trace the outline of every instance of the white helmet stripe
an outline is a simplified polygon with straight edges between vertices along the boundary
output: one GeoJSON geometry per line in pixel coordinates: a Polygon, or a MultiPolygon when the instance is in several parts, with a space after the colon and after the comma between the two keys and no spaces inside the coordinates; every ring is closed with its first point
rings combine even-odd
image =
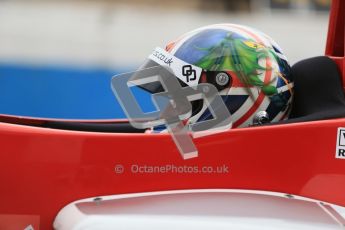
{"type": "Polygon", "coordinates": [[[183,61],[161,48],[157,47],[149,57],[152,61],[154,61],[160,65],[170,67],[170,68],[173,72],[175,76],[185,83],[190,86],[197,86],[199,82],[199,80],[201,76],[202,70],[201,68],[183,61]]]}

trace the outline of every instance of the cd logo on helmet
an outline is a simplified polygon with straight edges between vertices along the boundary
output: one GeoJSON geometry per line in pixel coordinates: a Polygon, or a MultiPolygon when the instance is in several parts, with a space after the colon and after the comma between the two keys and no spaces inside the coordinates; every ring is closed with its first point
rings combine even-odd
{"type": "Polygon", "coordinates": [[[187,82],[196,80],[196,72],[192,67],[191,65],[184,65],[182,68],[182,75],[186,77],[186,80],[187,82]]]}

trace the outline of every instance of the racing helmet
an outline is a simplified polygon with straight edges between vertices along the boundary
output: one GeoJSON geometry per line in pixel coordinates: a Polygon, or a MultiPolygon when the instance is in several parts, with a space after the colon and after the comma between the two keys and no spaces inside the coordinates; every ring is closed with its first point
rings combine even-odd
{"type": "MultiPolygon", "coordinates": [[[[182,86],[195,86],[202,83],[210,83],[216,87],[231,115],[232,123],[232,128],[245,127],[283,120],[289,116],[293,94],[293,83],[291,77],[289,64],[280,47],[267,35],[255,29],[245,26],[233,24],[216,24],[197,29],[183,35],[170,43],[163,49],[158,47],[152,53],[145,64],[140,68],[152,67],[158,65],[168,66],[172,70],[182,86]]],[[[192,101],[192,114],[186,123],[191,124],[208,120],[213,117],[203,100],[192,101]]],[[[145,85],[144,89],[152,93],[156,93],[163,90],[161,86],[145,85]]]]}

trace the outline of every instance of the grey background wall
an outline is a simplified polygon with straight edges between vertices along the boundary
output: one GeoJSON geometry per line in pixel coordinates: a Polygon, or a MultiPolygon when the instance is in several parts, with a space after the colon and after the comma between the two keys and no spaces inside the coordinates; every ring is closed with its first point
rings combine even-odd
{"type": "MultiPolygon", "coordinates": [[[[0,62],[35,65],[88,66],[99,66],[109,68],[132,68],[140,64],[144,60],[154,47],[164,45],[181,34],[198,27],[210,24],[227,22],[244,24],[250,26],[255,27],[272,36],[285,52],[291,63],[311,56],[322,55],[324,51],[328,22],[328,11],[317,11],[311,2],[304,0],[290,2],[291,10],[277,9],[272,10],[270,2],[266,0],[226,1],[179,0],[175,1],[142,0],[92,1],[8,1],[0,1],[0,62]]],[[[284,8],[287,1],[280,0],[278,7],[284,8]]]]}

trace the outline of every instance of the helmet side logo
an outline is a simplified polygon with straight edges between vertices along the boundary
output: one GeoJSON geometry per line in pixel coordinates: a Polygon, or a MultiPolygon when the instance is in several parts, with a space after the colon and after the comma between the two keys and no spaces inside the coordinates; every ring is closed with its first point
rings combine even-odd
{"type": "Polygon", "coordinates": [[[196,79],[196,72],[192,67],[191,65],[184,65],[182,68],[182,75],[186,77],[186,81],[188,82],[191,81],[195,81],[196,79]]]}

